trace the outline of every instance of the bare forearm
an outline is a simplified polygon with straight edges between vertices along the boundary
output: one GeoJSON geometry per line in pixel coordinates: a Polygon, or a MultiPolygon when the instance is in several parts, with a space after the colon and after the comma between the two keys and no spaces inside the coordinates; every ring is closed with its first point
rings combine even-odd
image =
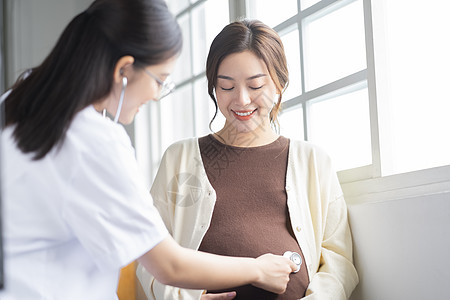
{"type": "Polygon", "coordinates": [[[139,259],[140,263],[160,282],[164,284],[183,288],[196,289],[219,289],[249,284],[257,286],[276,293],[283,293],[289,278],[289,273],[296,268],[291,265],[290,261],[282,257],[271,255],[265,255],[257,259],[219,256],[180,247],[172,238],[168,237],[146,254],[139,259]]]}
{"type": "Polygon", "coordinates": [[[249,258],[234,258],[214,255],[196,251],[182,247],[170,240],[165,240],[151,250],[149,254],[156,257],[166,257],[162,262],[159,258],[157,263],[151,261],[149,265],[147,260],[141,258],[140,262],[154,275],[156,279],[162,283],[183,288],[196,289],[217,289],[255,283],[258,282],[259,277],[255,259],[249,258]]]}
{"type": "Polygon", "coordinates": [[[183,249],[185,257],[183,258],[188,260],[188,264],[180,264],[177,269],[181,275],[178,279],[180,285],[183,282],[192,281],[187,285],[181,287],[190,288],[201,286],[205,289],[218,289],[238,286],[246,284],[257,284],[261,279],[261,275],[258,269],[255,258],[234,258],[212,255],[207,253],[194,251],[189,249],[183,249]]]}

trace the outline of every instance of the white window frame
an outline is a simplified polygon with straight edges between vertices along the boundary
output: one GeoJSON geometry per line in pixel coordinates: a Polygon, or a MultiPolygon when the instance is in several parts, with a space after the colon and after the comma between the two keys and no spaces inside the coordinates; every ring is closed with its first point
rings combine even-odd
{"type": "MultiPolygon", "coordinates": [[[[363,0],[366,52],[366,62],[367,68],[310,91],[305,91],[304,76],[304,65],[302,49],[302,20],[310,15],[334,5],[345,5],[356,0],[323,0],[302,11],[299,8],[299,13],[274,27],[275,31],[282,32],[294,25],[298,25],[299,33],[302,91],[301,95],[283,102],[283,109],[287,110],[299,107],[303,107],[304,133],[305,139],[308,139],[308,104],[311,100],[356,84],[367,84],[369,101],[372,160],[372,164],[347,170],[339,171],[338,175],[348,202],[353,203],[384,201],[394,199],[445,192],[450,190],[450,166],[444,166],[395,175],[383,176],[382,154],[380,148],[380,140],[378,106],[377,97],[377,83],[383,79],[376,77],[376,71],[374,47],[374,31],[372,23],[372,5],[371,0],[363,0]]],[[[135,123],[138,128],[146,127],[143,132],[151,131],[151,139],[137,135],[136,143],[138,158],[147,167],[146,173],[150,183],[156,172],[164,149],[160,149],[160,143],[162,131],[158,103],[146,108],[148,109],[143,118],[139,117],[135,123]]],[[[230,22],[247,15],[248,8],[247,1],[237,0],[229,0],[230,22]]],[[[179,87],[190,84],[205,76],[204,72],[192,76],[177,85],[179,87]]],[[[177,14],[177,17],[187,13],[208,0],[199,0],[177,14]]],[[[297,0],[298,7],[300,8],[301,0],[297,0]]],[[[193,131],[197,134],[195,122],[193,131]]],[[[381,57],[377,56],[377,65],[381,57]]],[[[191,66],[193,66],[193,60],[191,55],[191,66]]],[[[195,107],[195,101],[191,104],[195,107]]]]}
{"type": "Polygon", "coordinates": [[[378,126],[378,121],[376,95],[376,89],[372,29],[370,0],[363,0],[366,44],[366,50],[367,68],[354,73],[325,85],[309,91],[305,91],[305,78],[303,44],[303,21],[310,16],[333,7],[333,10],[349,4],[357,0],[323,0],[301,11],[301,0],[297,0],[297,4],[299,8],[298,14],[286,20],[273,28],[278,32],[282,32],[289,29],[293,26],[297,25],[299,35],[300,51],[301,82],[302,91],[300,95],[284,102],[281,110],[287,110],[302,106],[303,116],[304,139],[308,141],[309,133],[309,106],[311,101],[346,89],[350,90],[352,86],[361,85],[367,85],[369,93],[370,124],[371,132],[372,164],[338,172],[339,179],[343,183],[363,179],[381,177],[380,148],[378,126]]]}

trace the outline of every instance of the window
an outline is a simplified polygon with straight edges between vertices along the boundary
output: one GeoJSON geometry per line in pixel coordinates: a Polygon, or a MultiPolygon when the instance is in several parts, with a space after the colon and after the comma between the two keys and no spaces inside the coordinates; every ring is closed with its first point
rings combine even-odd
{"type": "MultiPolygon", "coordinates": [[[[174,75],[177,85],[177,91],[168,99],[150,106],[146,115],[148,125],[156,135],[150,147],[152,168],[157,167],[163,152],[171,142],[185,137],[205,135],[210,132],[208,126],[214,111],[214,106],[207,92],[207,85],[204,73],[206,58],[211,41],[224,26],[239,16],[259,19],[275,29],[281,36],[286,52],[290,77],[289,87],[283,96],[283,107],[280,117],[280,133],[290,138],[309,140],[324,148],[332,157],[342,184],[424,169],[439,167],[440,175],[450,168],[450,143],[447,138],[450,130],[450,120],[447,116],[450,109],[450,92],[445,88],[450,81],[450,40],[446,38],[450,22],[445,13],[450,7],[447,1],[431,0],[425,4],[404,0],[283,0],[283,4],[270,0],[167,0],[169,7],[176,16],[183,30],[184,47],[174,75]]],[[[220,114],[212,125],[213,131],[221,128],[223,121],[220,114]]]]}
{"type": "Polygon", "coordinates": [[[285,1],[290,8],[279,11],[274,6],[280,5],[270,0],[271,6],[263,6],[260,1],[251,0],[248,6],[248,15],[273,26],[279,33],[285,46],[290,76],[290,83],[283,97],[283,110],[280,116],[281,133],[292,138],[302,137],[324,147],[332,157],[337,170],[346,170],[372,165],[372,150],[366,51],[366,42],[363,0],[337,1],[301,1],[299,8],[296,1],[285,1]],[[304,133],[299,135],[299,130],[304,133]]]}
{"type": "MultiPolygon", "coordinates": [[[[143,170],[147,178],[147,182],[151,182],[156,173],[161,158],[166,148],[175,141],[186,138],[205,135],[210,132],[209,126],[214,110],[214,105],[207,92],[207,83],[205,73],[206,60],[210,45],[213,39],[222,28],[230,22],[228,0],[181,0],[167,0],[168,7],[178,20],[183,34],[183,48],[173,75],[176,86],[175,92],[167,97],[162,101],[148,105],[137,115],[135,124],[137,157],[141,164],[148,167],[143,170]],[[148,138],[148,128],[150,128],[151,139],[148,138]]],[[[219,115],[211,126],[215,130],[220,129],[224,121],[219,115]]]]}
{"type": "Polygon", "coordinates": [[[449,91],[445,88],[450,79],[448,72],[450,65],[449,49],[450,40],[445,38],[445,28],[450,28],[450,21],[444,16],[450,5],[443,1],[433,1],[425,5],[409,1],[372,1],[366,0],[320,1],[314,0],[286,1],[290,13],[278,12],[276,8],[255,0],[249,0],[247,15],[272,25],[280,34],[285,45],[290,75],[290,84],[284,95],[284,110],[280,117],[282,134],[295,138],[299,137],[298,131],[302,129],[304,138],[324,147],[332,157],[342,182],[360,179],[378,177],[450,164],[450,142],[445,138],[450,130],[450,119],[446,116],[450,110],[449,91]],[[403,13],[407,7],[408,14],[403,13]]]}
{"type": "Polygon", "coordinates": [[[448,88],[450,81],[450,40],[447,36],[450,20],[447,15],[450,5],[448,1],[431,0],[427,4],[403,0],[391,1],[384,0],[379,2],[373,1],[374,11],[375,44],[377,68],[378,101],[380,109],[380,135],[383,175],[395,174],[446,165],[450,165],[450,117],[450,92],[448,88]],[[404,13],[404,8],[408,6],[408,14],[404,13]]]}
{"type": "Polygon", "coordinates": [[[247,17],[254,19],[258,19],[260,20],[269,26],[274,27],[279,24],[288,19],[296,15],[298,10],[297,0],[285,0],[281,3],[277,1],[269,0],[247,0],[247,17]]]}

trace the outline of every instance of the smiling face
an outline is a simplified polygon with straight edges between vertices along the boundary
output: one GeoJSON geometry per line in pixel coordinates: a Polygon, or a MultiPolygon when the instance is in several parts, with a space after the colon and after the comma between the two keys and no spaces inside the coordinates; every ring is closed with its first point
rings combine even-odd
{"type": "Polygon", "coordinates": [[[220,63],[217,74],[217,82],[215,90],[219,109],[226,119],[226,123],[223,131],[234,131],[234,134],[252,134],[256,137],[273,136],[273,132],[270,125],[269,115],[274,103],[277,98],[277,91],[274,83],[263,60],[259,58],[252,52],[248,51],[233,53],[228,56],[220,63]]]}

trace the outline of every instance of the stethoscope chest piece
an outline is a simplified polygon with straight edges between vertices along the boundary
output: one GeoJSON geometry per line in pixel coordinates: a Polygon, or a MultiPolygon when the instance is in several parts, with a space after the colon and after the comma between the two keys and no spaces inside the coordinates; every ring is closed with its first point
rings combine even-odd
{"type": "Polygon", "coordinates": [[[300,270],[300,268],[302,263],[302,259],[300,254],[299,254],[295,252],[287,251],[282,255],[285,257],[289,259],[297,265],[297,269],[293,272],[296,273],[300,270]]]}

